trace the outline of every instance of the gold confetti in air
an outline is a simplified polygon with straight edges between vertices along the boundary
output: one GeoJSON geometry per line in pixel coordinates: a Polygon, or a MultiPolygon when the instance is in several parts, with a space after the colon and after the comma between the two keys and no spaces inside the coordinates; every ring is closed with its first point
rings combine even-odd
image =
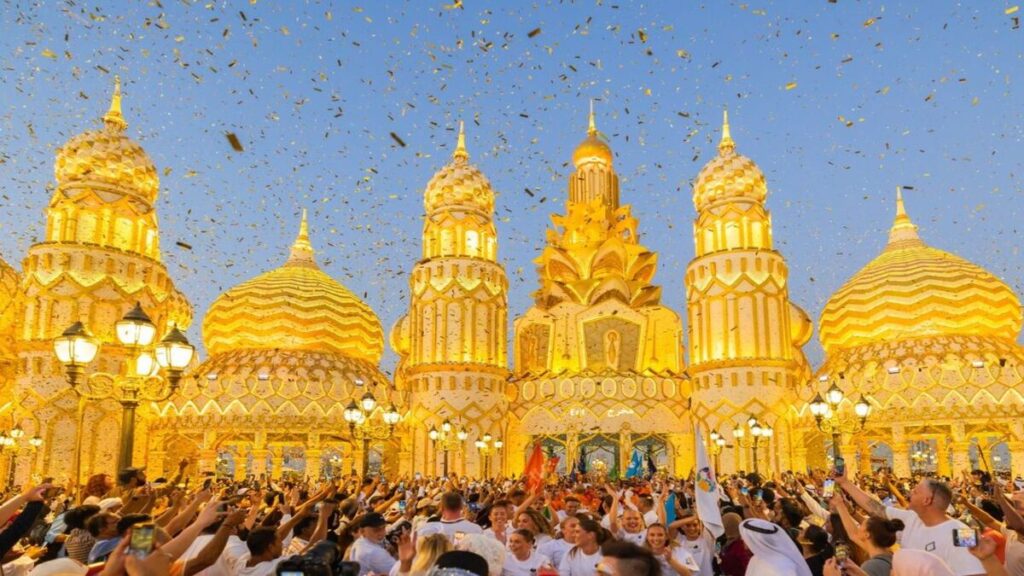
{"type": "Polygon", "coordinates": [[[785,85],[785,90],[792,90],[796,88],[798,84],[796,83],[798,82],[790,82],[785,85]]]}
{"type": "Polygon", "coordinates": [[[236,134],[229,132],[225,135],[233,150],[239,152],[243,152],[244,148],[236,134]]]}
{"type": "Polygon", "coordinates": [[[49,49],[44,49],[41,53],[42,56],[48,58],[52,59],[56,59],[57,58],[57,54],[56,53],[49,49]]]}
{"type": "Polygon", "coordinates": [[[394,132],[390,132],[390,137],[403,148],[406,147],[406,143],[394,132]]]}
{"type": "Polygon", "coordinates": [[[1004,15],[1011,15],[1019,11],[1019,5],[1015,5],[1013,6],[1005,9],[1004,13],[1006,14],[1004,15]]]}
{"type": "Polygon", "coordinates": [[[875,18],[869,18],[863,23],[863,27],[867,28],[875,24],[876,20],[875,18]]]}
{"type": "Polygon", "coordinates": [[[532,30],[528,33],[528,37],[530,38],[534,38],[535,37],[541,33],[541,27],[540,29],[539,27],[532,30]]]}

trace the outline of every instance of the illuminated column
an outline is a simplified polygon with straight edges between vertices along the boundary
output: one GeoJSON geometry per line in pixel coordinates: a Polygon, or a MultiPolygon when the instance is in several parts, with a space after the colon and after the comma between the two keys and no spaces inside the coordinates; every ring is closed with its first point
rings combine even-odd
{"type": "Polygon", "coordinates": [[[870,443],[864,439],[859,439],[857,443],[857,453],[859,456],[858,469],[861,474],[868,475],[872,474],[872,452],[870,443]]]}
{"type": "Polygon", "coordinates": [[[1024,441],[1008,441],[1007,445],[1010,455],[1010,467],[1012,478],[1024,478],[1024,441]]]}
{"type": "Polygon", "coordinates": [[[893,465],[893,474],[898,477],[903,478],[910,477],[911,474],[909,445],[902,426],[897,426],[893,428],[892,439],[893,465]]]}
{"type": "Polygon", "coordinates": [[[971,471],[970,452],[971,441],[967,440],[963,441],[956,441],[950,442],[950,446],[952,454],[952,474],[959,475],[963,470],[971,471]]]}
{"type": "Polygon", "coordinates": [[[321,466],[323,451],[319,449],[309,448],[304,451],[305,469],[305,475],[311,482],[315,482],[321,478],[321,466]]]}
{"type": "Polygon", "coordinates": [[[212,449],[202,449],[199,453],[199,460],[197,464],[197,468],[200,472],[202,474],[212,473],[216,471],[217,457],[218,455],[216,450],[212,449]]]}
{"type": "Polygon", "coordinates": [[[267,467],[267,461],[270,455],[270,451],[264,448],[259,448],[252,451],[253,458],[252,469],[252,473],[256,479],[265,481],[270,478],[267,467]]]}
{"type": "Polygon", "coordinates": [[[946,437],[941,436],[936,439],[936,455],[937,475],[952,478],[953,476],[950,460],[950,448],[949,443],[946,437]]]}

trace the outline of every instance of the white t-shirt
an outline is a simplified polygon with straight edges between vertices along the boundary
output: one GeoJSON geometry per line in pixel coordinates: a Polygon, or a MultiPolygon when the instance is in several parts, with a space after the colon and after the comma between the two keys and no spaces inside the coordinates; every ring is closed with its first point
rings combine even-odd
{"type": "Polygon", "coordinates": [[[364,537],[360,537],[354,541],[348,552],[349,557],[353,561],[360,562],[360,576],[363,576],[372,572],[379,574],[384,574],[388,573],[398,561],[390,555],[380,543],[374,542],[364,537]]]}
{"type": "Polygon", "coordinates": [[[559,566],[564,556],[574,545],[565,541],[564,539],[553,539],[545,543],[537,546],[536,551],[552,559],[552,566],[559,566]]]}
{"type": "MultiPolygon", "coordinates": [[[[246,543],[235,535],[230,535],[228,540],[218,560],[211,566],[196,574],[196,576],[227,576],[232,573],[232,567],[239,557],[249,554],[246,543]]],[[[198,536],[180,557],[179,560],[187,562],[197,557],[214,536],[213,534],[203,534],[198,536]]]]}
{"type": "Polygon", "coordinates": [[[546,556],[535,551],[531,551],[530,557],[523,561],[518,560],[511,552],[506,552],[505,559],[502,571],[502,576],[532,576],[540,568],[551,563],[550,559],[546,556]]]}
{"type": "Polygon", "coordinates": [[[234,576],[272,576],[276,574],[277,565],[285,558],[278,558],[271,560],[261,562],[251,567],[246,565],[251,555],[247,553],[236,560],[233,564],[230,573],[234,576]]]}
{"type": "Polygon", "coordinates": [[[1024,576],[1024,542],[1022,542],[1015,531],[1004,527],[1001,531],[1006,539],[1005,558],[1005,566],[1007,571],[1010,576],[1024,576]]]}
{"type": "Polygon", "coordinates": [[[645,526],[649,526],[656,523],[659,523],[659,519],[657,511],[657,507],[650,510],[643,515],[645,526]]]}
{"type": "Polygon", "coordinates": [[[465,519],[458,519],[460,520],[450,521],[442,520],[434,522],[428,522],[419,527],[416,533],[417,538],[439,533],[445,534],[451,543],[455,544],[455,535],[460,532],[466,534],[482,534],[483,532],[480,526],[465,519]]]}
{"type": "Polygon", "coordinates": [[[953,530],[969,527],[959,520],[951,519],[934,526],[925,526],[915,512],[888,506],[885,510],[888,518],[902,520],[906,528],[899,535],[900,547],[929,552],[938,556],[946,562],[955,574],[960,576],[973,575],[984,575],[986,572],[979,560],[969,553],[967,548],[955,547],[953,541],[953,530]]]}
{"type": "Polygon", "coordinates": [[[515,530],[507,525],[500,537],[494,530],[492,527],[487,528],[482,531],[483,535],[488,536],[494,538],[503,544],[507,544],[508,537],[510,533],[515,530]]]}
{"type": "MultiPolygon", "coordinates": [[[[695,574],[699,573],[700,567],[690,553],[681,546],[677,546],[672,547],[672,558],[695,574]]],[[[662,574],[665,576],[670,576],[677,573],[672,567],[668,560],[659,555],[657,557],[662,567],[662,574]]]]}
{"type": "Polygon", "coordinates": [[[575,555],[571,550],[565,553],[558,567],[560,576],[595,576],[597,565],[603,559],[600,549],[592,555],[588,555],[577,549],[575,555]]]}
{"type": "Polygon", "coordinates": [[[646,529],[643,529],[635,533],[630,533],[621,528],[615,536],[617,539],[629,542],[640,546],[644,546],[646,539],[646,529]]]}
{"type": "Polygon", "coordinates": [[[701,535],[695,540],[689,540],[681,533],[678,539],[679,547],[689,553],[700,568],[694,572],[694,576],[713,576],[713,568],[712,561],[715,554],[715,545],[713,536],[705,529],[701,535]]]}

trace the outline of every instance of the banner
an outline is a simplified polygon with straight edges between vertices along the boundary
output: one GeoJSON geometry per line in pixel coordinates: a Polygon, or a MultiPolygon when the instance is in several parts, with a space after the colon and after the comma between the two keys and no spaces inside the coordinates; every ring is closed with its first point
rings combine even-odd
{"type": "Polygon", "coordinates": [[[716,538],[725,533],[719,503],[719,490],[715,470],[709,460],[700,428],[697,426],[695,435],[696,445],[696,460],[695,493],[696,508],[698,517],[712,534],[716,538]]]}

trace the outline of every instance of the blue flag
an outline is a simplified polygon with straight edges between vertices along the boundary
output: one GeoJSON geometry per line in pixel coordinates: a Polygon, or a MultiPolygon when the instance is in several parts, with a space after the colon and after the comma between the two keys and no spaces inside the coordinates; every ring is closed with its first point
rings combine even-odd
{"type": "Polygon", "coordinates": [[[642,455],[638,449],[634,448],[632,452],[631,460],[625,475],[627,479],[641,476],[643,469],[643,459],[642,455]]]}
{"type": "Polygon", "coordinates": [[[676,520],[676,495],[674,491],[670,492],[664,504],[666,512],[666,524],[670,524],[676,520]]]}

